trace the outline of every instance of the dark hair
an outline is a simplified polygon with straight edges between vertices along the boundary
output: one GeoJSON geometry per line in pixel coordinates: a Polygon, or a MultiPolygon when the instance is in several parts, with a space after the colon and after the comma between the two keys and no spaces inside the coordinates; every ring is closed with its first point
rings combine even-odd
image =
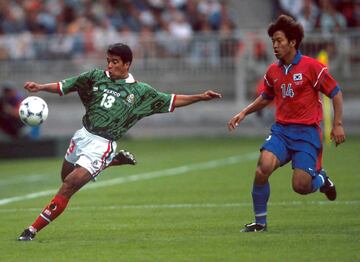
{"type": "Polygon", "coordinates": [[[120,43],[116,43],[111,45],[107,48],[107,53],[113,55],[119,56],[121,59],[123,63],[127,63],[128,61],[131,65],[133,57],[132,52],[129,46],[125,44],[120,43]]]}
{"type": "Polygon", "coordinates": [[[295,47],[297,51],[301,43],[304,36],[304,31],[303,27],[300,23],[295,21],[292,17],[285,15],[280,15],[275,22],[271,23],[268,27],[268,31],[267,31],[269,36],[272,37],[273,35],[276,31],[283,31],[286,37],[289,41],[294,40],[296,40],[296,44],[295,47]]]}

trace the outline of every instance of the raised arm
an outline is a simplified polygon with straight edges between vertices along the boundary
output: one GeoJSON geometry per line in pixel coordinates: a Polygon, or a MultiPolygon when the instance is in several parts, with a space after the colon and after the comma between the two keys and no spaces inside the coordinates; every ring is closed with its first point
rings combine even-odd
{"type": "Polygon", "coordinates": [[[44,91],[52,93],[58,93],[58,83],[54,83],[40,84],[33,82],[26,82],[24,85],[24,87],[27,91],[32,92],[44,91]]]}
{"type": "Polygon", "coordinates": [[[237,114],[230,119],[228,123],[228,127],[229,131],[231,131],[235,129],[239,124],[242,120],[244,120],[247,115],[262,109],[263,108],[272,102],[272,100],[266,99],[264,98],[260,95],[250,104],[237,114]]]}
{"type": "Polygon", "coordinates": [[[331,133],[331,139],[334,141],[336,146],[344,142],[345,140],[345,133],[342,124],[343,105],[343,101],[342,92],[338,92],[332,99],[333,105],[334,114],[333,125],[331,133]]]}
{"type": "Polygon", "coordinates": [[[202,101],[206,101],[222,97],[222,95],[216,92],[209,90],[201,94],[189,95],[176,95],[176,98],[174,103],[174,107],[181,107],[189,105],[196,102],[202,101]]]}

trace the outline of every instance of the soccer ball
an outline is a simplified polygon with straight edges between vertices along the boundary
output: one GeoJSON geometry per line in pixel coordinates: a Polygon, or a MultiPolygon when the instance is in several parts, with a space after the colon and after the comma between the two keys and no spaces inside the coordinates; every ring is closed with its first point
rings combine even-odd
{"type": "Polygon", "coordinates": [[[31,96],[26,98],[21,102],[19,109],[19,114],[21,121],[27,125],[32,126],[36,126],[41,124],[47,119],[48,115],[48,108],[47,104],[42,98],[35,96],[31,96]]]}

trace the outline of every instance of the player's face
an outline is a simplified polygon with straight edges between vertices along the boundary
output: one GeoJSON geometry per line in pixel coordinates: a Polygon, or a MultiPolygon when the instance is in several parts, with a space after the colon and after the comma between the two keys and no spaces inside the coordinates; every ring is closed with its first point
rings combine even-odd
{"type": "Polygon", "coordinates": [[[294,53],[296,53],[295,45],[296,41],[289,41],[286,37],[283,31],[277,31],[273,34],[272,38],[272,42],[273,46],[274,54],[277,58],[278,59],[284,62],[291,62],[293,57],[294,53]]]}
{"type": "Polygon", "coordinates": [[[130,64],[131,63],[123,63],[123,62],[119,56],[108,54],[107,57],[107,69],[112,79],[124,79],[128,77],[128,72],[130,64]]]}

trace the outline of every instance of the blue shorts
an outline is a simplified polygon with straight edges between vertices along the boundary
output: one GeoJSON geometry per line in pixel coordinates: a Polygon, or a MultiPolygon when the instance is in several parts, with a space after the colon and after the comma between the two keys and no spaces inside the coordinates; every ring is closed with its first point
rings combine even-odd
{"type": "Polygon", "coordinates": [[[271,152],[279,159],[281,167],[291,161],[293,169],[297,168],[303,170],[313,176],[315,176],[317,171],[321,168],[322,144],[320,139],[321,137],[321,131],[317,126],[295,125],[284,125],[276,123],[271,127],[271,133],[262,146],[260,150],[266,150],[271,152]]]}

